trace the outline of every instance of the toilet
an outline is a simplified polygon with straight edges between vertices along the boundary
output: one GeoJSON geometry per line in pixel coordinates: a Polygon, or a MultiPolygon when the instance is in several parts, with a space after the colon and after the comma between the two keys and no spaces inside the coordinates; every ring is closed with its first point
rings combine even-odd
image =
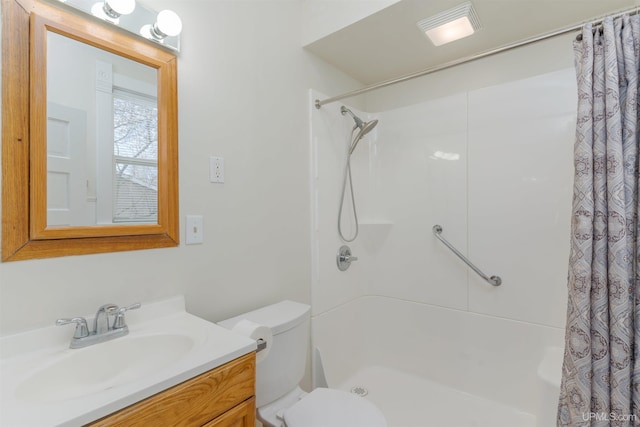
{"type": "Polygon", "coordinates": [[[273,337],[269,351],[264,358],[258,358],[256,369],[256,397],[257,417],[265,427],[387,427],[385,417],[375,405],[365,398],[344,391],[327,388],[317,388],[307,394],[299,387],[299,383],[304,375],[309,343],[310,319],[310,306],[292,301],[283,301],[219,322],[219,325],[232,330],[240,321],[245,320],[270,328],[273,337]]]}

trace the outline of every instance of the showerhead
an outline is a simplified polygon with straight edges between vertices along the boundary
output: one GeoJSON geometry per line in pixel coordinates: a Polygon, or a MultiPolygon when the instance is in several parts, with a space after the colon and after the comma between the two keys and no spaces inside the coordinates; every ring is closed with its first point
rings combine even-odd
{"type": "Polygon", "coordinates": [[[350,156],[355,149],[359,141],[368,133],[378,124],[378,120],[373,120],[369,122],[364,122],[358,117],[350,110],[344,106],[341,107],[341,112],[343,115],[347,114],[351,115],[355,122],[354,130],[359,127],[359,131],[354,139],[349,151],[350,156]]]}
{"type": "Polygon", "coordinates": [[[375,128],[378,123],[378,120],[373,120],[368,122],[364,122],[357,137],[359,139],[363,137],[368,133],[375,128]]]}

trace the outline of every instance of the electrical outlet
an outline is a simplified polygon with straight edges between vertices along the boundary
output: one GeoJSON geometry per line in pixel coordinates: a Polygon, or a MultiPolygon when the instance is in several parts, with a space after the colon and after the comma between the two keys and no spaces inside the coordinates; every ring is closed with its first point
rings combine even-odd
{"type": "Polygon", "coordinates": [[[186,225],[186,245],[195,244],[199,244],[203,243],[203,217],[199,215],[187,215],[185,223],[186,225]]]}
{"type": "Polygon", "coordinates": [[[224,158],[220,157],[210,157],[210,182],[215,183],[224,183],[224,158]]]}

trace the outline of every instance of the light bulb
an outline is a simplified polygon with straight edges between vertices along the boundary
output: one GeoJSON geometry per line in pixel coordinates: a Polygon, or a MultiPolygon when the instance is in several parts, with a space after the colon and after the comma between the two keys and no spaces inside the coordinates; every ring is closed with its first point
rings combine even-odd
{"type": "Polygon", "coordinates": [[[104,5],[105,11],[109,16],[112,12],[119,16],[120,15],[127,15],[132,13],[135,9],[136,5],[135,0],[105,0],[104,5]]]}
{"type": "Polygon", "coordinates": [[[115,17],[108,15],[105,10],[103,2],[99,2],[92,5],[91,10],[92,15],[96,17],[107,21],[117,25],[119,22],[118,15],[115,17]]]}
{"type": "Polygon", "coordinates": [[[152,25],[150,24],[146,24],[142,26],[139,32],[142,36],[148,39],[152,39],[154,38],[151,32],[152,25]]]}
{"type": "Polygon", "coordinates": [[[159,35],[170,36],[177,36],[182,30],[182,23],[180,17],[174,12],[170,10],[163,10],[157,15],[157,20],[153,27],[153,28],[159,35]]]}

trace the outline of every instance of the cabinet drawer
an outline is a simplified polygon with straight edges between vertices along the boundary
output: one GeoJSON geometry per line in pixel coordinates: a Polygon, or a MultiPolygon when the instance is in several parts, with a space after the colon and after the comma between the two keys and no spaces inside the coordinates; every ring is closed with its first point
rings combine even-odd
{"type": "Polygon", "coordinates": [[[192,379],[184,382],[88,425],[92,427],[98,427],[168,426],[184,427],[201,426],[253,396],[255,392],[255,353],[250,353],[192,379]]]}
{"type": "Polygon", "coordinates": [[[214,420],[204,425],[203,427],[255,427],[255,397],[253,397],[238,405],[234,408],[228,411],[214,420]]]}

